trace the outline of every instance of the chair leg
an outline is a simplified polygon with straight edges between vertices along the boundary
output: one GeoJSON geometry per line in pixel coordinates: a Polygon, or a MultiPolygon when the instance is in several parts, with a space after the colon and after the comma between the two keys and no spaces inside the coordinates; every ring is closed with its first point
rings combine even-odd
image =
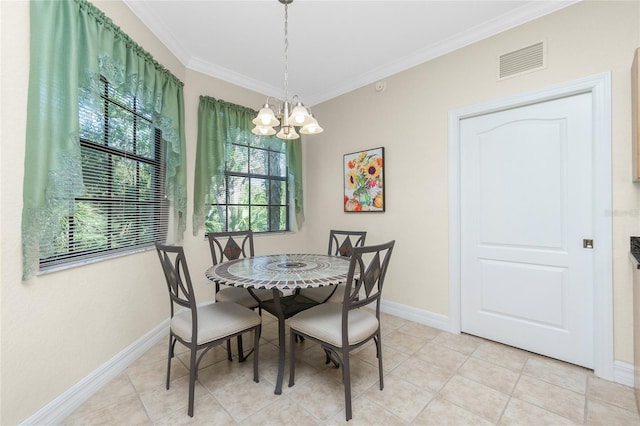
{"type": "Polygon", "coordinates": [[[325,355],[325,364],[333,363],[336,368],[340,368],[339,362],[336,360],[334,358],[331,354],[327,349],[324,349],[325,355]]]}
{"type": "MultiPolygon", "coordinates": [[[[196,351],[195,347],[191,347],[190,364],[189,387],[188,414],[191,417],[193,417],[194,407],[194,395],[195,391],[196,371],[197,366],[196,359],[196,351]]],[[[194,346],[196,344],[192,343],[194,346]]]]}
{"type": "Polygon", "coordinates": [[[261,324],[256,327],[254,331],[254,345],[253,354],[254,382],[258,383],[259,381],[258,367],[259,353],[259,343],[261,332],[261,324]]]}
{"type": "Polygon", "coordinates": [[[227,342],[227,355],[228,361],[232,361],[231,341],[231,339],[227,339],[226,344],[227,342]]]}
{"type": "Polygon", "coordinates": [[[349,421],[352,417],[351,394],[350,366],[350,362],[348,349],[346,350],[343,349],[343,358],[342,362],[343,372],[343,381],[345,393],[345,407],[346,421],[349,421]]]}
{"type": "Polygon", "coordinates": [[[166,388],[168,391],[170,384],[170,379],[171,361],[173,357],[173,347],[173,338],[170,334],[169,339],[168,358],[167,367],[166,388]]]}
{"type": "Polygon", "coordinates": [[[294,386],[295,368],[295,342],[298,335],[290,328],[290,350],[289,361],[290,369],[289,382],[288,386],[290,387],[294,386]]]}
{"type": "MultiPolygon", "coordinates": [[[[244,355],[242,339],[242,334],[237,337],[238,352],[239,362],[241,363],[245,361],[248,357],[255,349],[258,345],[254,345],[254,349],[249,351],[249,352],[246,356],[244,355]]],[[[262,318],[262,310],[260,306],[258,306],[258,313],[262,318]]]]}
{"type": "Polygon", "coordinates": [[[377,353],[379,366],[379,378],[380,390],[383,390],[384,386],[383,377],[383,370],[382,351],[382,347],[380,338],[380,334],[379,333],[377,339],[374,339],[376,344],[377,353]]]}
{"type": "Polygon", "coordinates": [[[376,346],[376,357],[379,358],[378,340],[377,336],[374,336],[373,339],[376,346]]]}
{"type": "Polygon", "coordinates": [[[242,338],[242,335],[238,335],[237,339],[238,353],[239,362],[241,363],[245,361],[246,359],[245,355],[244,357],[242,338]]]}

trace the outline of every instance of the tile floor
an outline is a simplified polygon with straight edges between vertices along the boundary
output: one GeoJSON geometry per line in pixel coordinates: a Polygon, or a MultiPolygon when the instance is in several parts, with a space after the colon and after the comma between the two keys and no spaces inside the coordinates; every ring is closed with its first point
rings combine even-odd
{"type": "MultiPolygon", "coordinates": [[[[371,343],[365,346],[352,357],[353,418],[350,424],[377,425],[489,425],[493,424],[542,425],[640,425],[632,388],[596,378],[591,371],[468,335],[455,335],[383,313],[382,323],[383,331],[384,391],[379,390],[375,348],[371,343]]],[[[324,355],[318,346],[307,341],[298,344],[295,387],[287,388],[288,374],[286,370],[282,396],[273,393],[277,369],[277,324],[273,318],[265,314],[260,351],[260,383],[252,382],[252,363],[228,362],[222,346],[210,351],[202,362],[196,387],[194,418],[187,417],[188,356],[182,351],[173,362],[171,389],[165,389],[167,339],[163,339],[119,376],[66,419],[66,425],[114,424],[303,425],[330,425],[344,423],[344,404],[340,370],[324,363],[324,355]]]]}

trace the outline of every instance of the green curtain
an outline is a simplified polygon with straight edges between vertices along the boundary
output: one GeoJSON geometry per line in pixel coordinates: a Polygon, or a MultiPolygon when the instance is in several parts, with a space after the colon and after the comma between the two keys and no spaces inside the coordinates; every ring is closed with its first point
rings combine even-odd
{"type": "MultiPolygon", "coordinates": [[[[200,96],[198,115],[198,126],[194,189],[193,235],[197,236],[199,230],[204,228],[205,220],[211,206],[224,189],[225,151],[227,144],[234,139],[260,137],[250,133],[254,126],[252,122],[257,113],[255,110],[206,96],[200,96]]],[[[287,160],[288,164],[290,189],[294,195],[294,206],[296,214],[296,224],[300,229],[304,221],[302,182],[302,154],[301,141],[299,139],[292,141],[287,141],[287,160]]]]}
{"type": "Polygon", "coordinates": [[[287,141],[287,164],[289,171],[290,185],[294,200],[294,209],[296,222],[298,229],[301,229],[305,220],[303,202],[302,160],[302,149],[301,138],[291,141],[287,141]]]}
{"type": "Polygon", "coordinates": [[[157,62],[99,10],[85,0],[58,0],[54,1],[32,1],[30,5],[31,43],[22,222],[23,279],[27,279],[38,271],[39,259],[49,257],[53,252],[53,238],[60,230],[66,218],[74,212],[74,198],[84,193],[79,142],[79,102],[99,102],[100,75],[104,76],[113,87],[134,94],[154,117],[154,124],[160,128],[167,144],[166,155],[166,194],[176,210],[178,238],[182,238],[186,225],[186,172],[183,83],[157,62]]]}

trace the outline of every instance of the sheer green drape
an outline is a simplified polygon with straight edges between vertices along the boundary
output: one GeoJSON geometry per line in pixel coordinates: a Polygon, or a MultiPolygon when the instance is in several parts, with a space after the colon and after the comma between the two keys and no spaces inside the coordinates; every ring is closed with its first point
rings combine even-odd
{"type": "MultiPolygon", "coordinates": [[[[256,137],[251,132],[254,126],[252,122],[257,113],[255,110],[206,96],[200,96],[198,115],[198,127],[194,191],[193,236],[196,236],[204,224],[211,205],[215,202],[217,196],[223,188],[224,182],[225,158],[225,147],[232,138],[244,137],[249,138],[256,137]]],[[[304,220],[302,185],[302,160],[300,139],[292,141],[287,141],[287,159],[290,177],[290,190],[293,192],[297,227],[301,227],[304,220]]]]}
{"type": "Polygon", "coordinates": [[[298,229],[301,229],[305,220],[303,202],[302,160],[302,149],[301,138],[291,141],[287,141],[287,165],[289,170],[290,186],[294,201],[294,206],[295,218],[298,229]]]}
{"type": "Polygon", "coordinates": [[[165,161],[166,165],[166,195],[173,202],[177,215],[177,232],[180,239],[186,227],[186,172],[183,83],[155,61],[150,55],[134,42],[100,11],[85,0],[61,0],[57,1],[32,1],[30,7],[31,29],[30,69],[28,102],[22,223],[23,279],[27,279],[38,271],[39,260],[53,254],[53,236],[59,232],[67,217],[73,213],[75,197],[84,194],[79,139],[79,102],[99,102],[100,75],[104,76],[113,87],[134,94],[148,112],[153,114],[155,125],[160,128],[167,145],[165,161]]]}

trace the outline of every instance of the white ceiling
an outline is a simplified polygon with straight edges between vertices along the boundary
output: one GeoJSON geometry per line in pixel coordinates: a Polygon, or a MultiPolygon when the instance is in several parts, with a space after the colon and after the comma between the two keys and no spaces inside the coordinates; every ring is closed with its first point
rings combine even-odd
{"type": "MultiPolygon", "coordinates": [[[[289,19],[288,80],[290,97],[296,93],[309,106],[319,103],[389,76],[464,46],[575,3],[578,0],[498,0],[452,0],[444,1],[422,0],[405,1],[329,0],[296,0],[288,6],[289,19]]],[[[123,0],[128,6],[186,67],[261,93],[282,99],[284,94],[284,5],[277,0],[198,0],[123,0]]]]}

